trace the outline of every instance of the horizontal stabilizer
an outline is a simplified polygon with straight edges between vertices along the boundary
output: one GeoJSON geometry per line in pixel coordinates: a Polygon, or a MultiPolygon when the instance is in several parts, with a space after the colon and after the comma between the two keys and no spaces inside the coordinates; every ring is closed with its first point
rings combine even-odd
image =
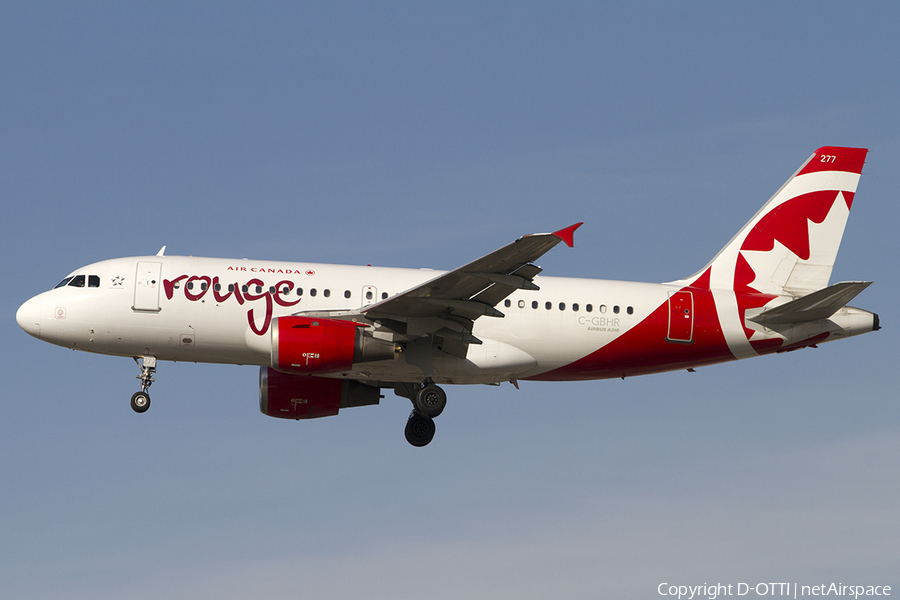
{"type": "Polygon", "coordinates": [[[805,296],[767,310],[755,316],[747,317],[751,321],[764,325],[775,324],[786,324],[806,322],[829,318],[870,285],[873,282],[841,282],[811,293],[805,296]]]}

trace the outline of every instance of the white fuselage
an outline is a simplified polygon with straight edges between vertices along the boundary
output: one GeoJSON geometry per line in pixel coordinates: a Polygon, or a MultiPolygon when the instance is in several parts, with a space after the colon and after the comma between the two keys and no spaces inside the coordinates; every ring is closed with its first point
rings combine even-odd
{"type": "MultiPolygon", "coordinates": [[[[160,360],[261,365],[271,365],[271,331],[273,318],[313,311],[357,311],[362,307],[415,287],[442,273],[430,270],[169,256],[146,256],[101,261],[78,270],[69,277],[83,276],[84,286],[63,285],[37,296],[22,306],[17,317],[24,330],[44,341],[83,351],[122,356],[154,356],[160,360]]],[[[705,343],[699,330],[715,321],[716,335],[723,336],[716,315],[696,315],[688,340],[665,340],[668,324],[647,333],[666,346],[667,357],[636,358],[636,365],[612,371],[586,368],[566,377],[565,368],[609,345],[662,309],[681,285],[550,277],[537,277],[539,291],[518,290],[496,307],[506,316],[477,318],[472,334],[484,343],[470,345],[465,359],[438,352],[434,355],[434,381],[448,383],[489,383],[542,376],[563,369],[550,379],[592,379],[669,370],[735,359],[726,345],[697,352],[705,343]]],[[[355,364],[352,370],[327,375],[374,382],[421,381],[423,372],[401,354],[394,360],[355,364]]],[[[782,338],[791,343],[783,333],[763,332],[756,337],[782,338]]],[[[833,338],[850,335],[849,328],[842,336],[834,323],[833,338]]],[[[368,330],[380,336],[377,320],[368,330]]],[[[716,291],[717,296],[734,292],[716,291]]]]}

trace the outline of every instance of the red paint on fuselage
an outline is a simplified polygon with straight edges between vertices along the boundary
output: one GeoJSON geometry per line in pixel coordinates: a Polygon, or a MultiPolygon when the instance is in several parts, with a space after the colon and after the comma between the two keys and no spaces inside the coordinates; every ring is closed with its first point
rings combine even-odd
{"type": "Polygon", "coordinates": [[[677,291],[690,291],[693,296],[693,331],[692,342],[668,341],[669,321],[669,310],[668,301],[663,303],[639,323],[604,346],[584,357],[565,366],[527,379],[547,381],[586,380],[626,377],[718,363],[735,359],[725,340],[718,317],[712,293],[709,288],[710,270],[706,270],[695,282],[677,291]]]}

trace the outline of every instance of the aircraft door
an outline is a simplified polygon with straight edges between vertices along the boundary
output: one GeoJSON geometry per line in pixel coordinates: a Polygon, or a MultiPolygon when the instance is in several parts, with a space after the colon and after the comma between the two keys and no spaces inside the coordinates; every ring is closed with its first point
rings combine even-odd
{"type": "Polygon", "coordinates": [[[691,292],[682,290],[677,292],[670,292],[668,301],[669,307],[669,318],[667,340],[675,342],[689,343],[692,341],[693,321],[693,300],[691,292]]]}
{"type": "Polygon", "coordinates": [[[161,286],[161,263],[157,262],[138,262],[136,271],[134,300],[133,309],[137,311],[156,312],[160,312],[159,297],[159,293],[161,286]]]}
{"type": "Polygon", "coordinates": [[[376,287],[372,286],[364,286],[362,289],[362,306],[367,306],[377,302],[377,291],[376,287]]]}

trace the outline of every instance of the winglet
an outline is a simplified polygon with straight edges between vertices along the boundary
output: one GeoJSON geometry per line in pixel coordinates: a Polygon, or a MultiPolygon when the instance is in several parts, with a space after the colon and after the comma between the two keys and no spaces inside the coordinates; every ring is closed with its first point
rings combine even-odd
{"type": "Polygon", "coordinates": [[[566,246],[573,247],[574,243],[574,231],[580,227],[584,222],[579,222],[563,229],[556,231],[551,234],[566,243],[566,246]]]}

